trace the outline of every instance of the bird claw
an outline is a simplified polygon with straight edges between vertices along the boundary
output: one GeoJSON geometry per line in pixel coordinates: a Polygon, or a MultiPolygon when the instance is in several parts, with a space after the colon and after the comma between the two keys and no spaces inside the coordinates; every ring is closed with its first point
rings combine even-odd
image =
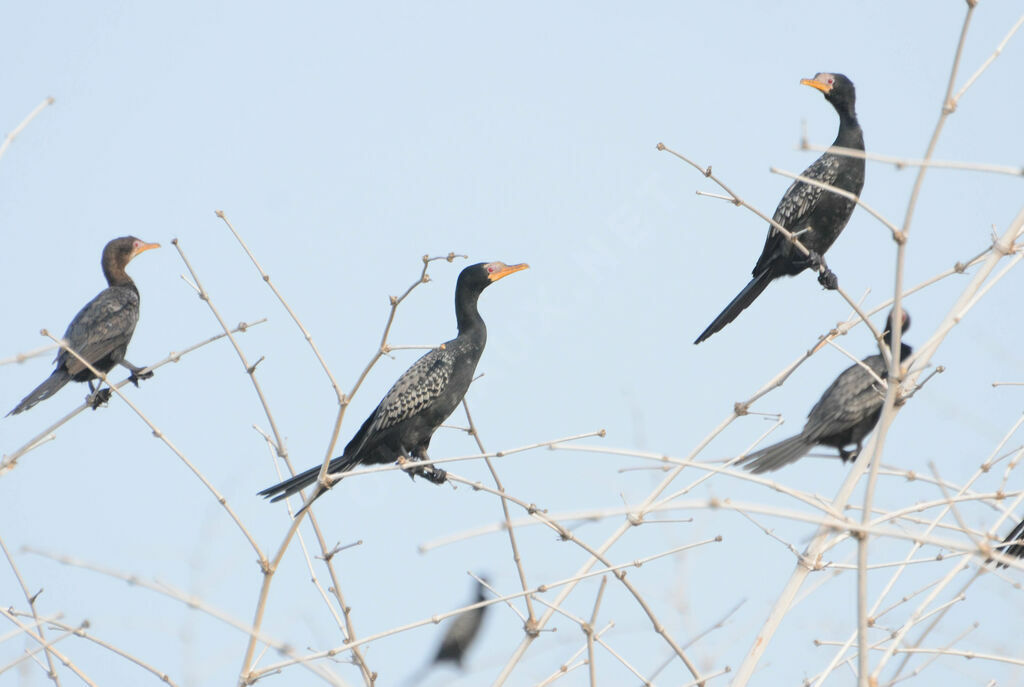
{"type": "Polygon", "coordinates": [[[825,288],[829,290],[836,290],[838,287],[838,279],[834,273],[829,269],[822,255],[815,251],[811,251],[807,257],[807,265],[814,271],[818,272],[818,282],[825,288]]]}
{"type": "Polygon", "coordinates": [[[139,381],[144,380],[151,379],[154,375],[154,371],[147,371],[142,373],[138,373],[134,370],[132,370],[128,378],[128,380],[138,388],[139,386],[139,381]]]}
{"type": "Polygon", "coordinates": [[[112,391],[109,387],[98,389],[88,396],[86,397],[86,401],[92,410],[96,410],[101,406],[107,404],[112,395],[112,391]]]}
{"type": "Polygon", "coordinates": [[[415,477],[419,476],[432,483],[438,485],[445,483],[447,480],[447,471],[431,466],[403,465],[401,459],[399,463],[401,467],[409,476],[411,480],[415,481],[415,477]]]}
{"type": "Polygon", "coordinates": [[[826,290],[836,290],[838,287],[838,277],[829,269],[827,268],[818,274],[818,281],[826,290]]]}

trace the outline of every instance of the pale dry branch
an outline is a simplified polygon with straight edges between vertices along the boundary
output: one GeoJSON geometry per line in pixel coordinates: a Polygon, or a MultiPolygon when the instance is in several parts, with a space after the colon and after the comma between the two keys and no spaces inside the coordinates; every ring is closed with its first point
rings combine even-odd
{"type": "MultiPolygon", "coordinates": [[[[0,463],[0,476],[11,470],[22,456],[33,450],[46,441],[52,440],[54,431],[86,409],[90,407],[89,402],[85,402],[35,436],[18,449],[10,454],[4,455],[0,463]]],[[[154,371],[170,363],[180,362],[181,357],[226,336],[222,333],[213,336],[178,352],[172,352],[164,359],[148,366],[146,370],[154,371]]],[[[233,334],[246,332],[250,327],[266,322],[265,318],[249,323],[241,323],[232,330],[233,334]]],[[[119,389],[130,382],[129,377],[110,387],[114,390],[119,389]]],[[[53,347],[60,348],[60,343],[53,347]]]]}
{"type": "Polygon", "coordinates": [[[47,642],[43,637],[29,626],[21,622],[11,610],[0,608],[0,613],[23,632],[27,636],[36,642],[41,646],[45,646],[48,653],[52,653],[54,657],[58,660],[76,675],[83,682],[91,687],[98,687],[95,683],[65,655],[53,647],[51,642],[47,642]]]}
{"type": "Polygon", "coordinates": [[[0,158],[2,158],[11,144],[24,129],[46,108],[54,103],[56,99],[51,96],[46,98],[31,111],[28,116],[11,131],[7,134],[2,142],[0,142],[0,158]]]}
{"type": "MultiPolygon", "coordinates": [[[[32,619],[36,625],[39,637],[45,640],[43,628],[36,607],[36,601],[42,590],[34,594],[30,592],[21,574],[2,537],[0,537],[0,549],[3,553],[29,605],[32,619]]],[[[54,657],[48,646],[44,644],[48,670],[48,676],[53,682],[58,687],[61,683],[53,661],[54,657]]]]}
{"type": "Polygon", "coordinates": [[[166,673],[124,650],[85,631],[89,626],[88,621],[77,627],[71,626],[54,619],[46,619],[46,623],[63,630],[74,636],[87,640],[127,660],[152,674],[158,679],[171,687],[177,687],[177,683],[166,673]]]}
{"type": "MultiPolygon", "coordinates": [[[[179,602],[191,609],[199,611],[247,635],[255,633],[260,641],[286,656],[296,656],[294,649],[287,643],[260,633],[250,626],[236,619],[209,604],[202,598],[182,591],[167,583],[157,583],[136,575],[125,573],[70,556],[56,555],[34,547],[26,546],[21,550],[64,565],[85,570],[122,581],[134,587],[140,587],[179,602]]],[[[298,663],[329,684],[345,687],[345,683],[324,668],[304,661],[300,656],[293,663],[298,663]]]]}
{"type": "Polygon", "coordinates": [[[11,357],[4,359],[0,359],[0,365],[15,364],[21,364],[30,359],[48,354],[53,351],[57,350],[60,346],[52,345],[46,345],[30,351],[19,353],[11,357]]]}
{"type": "Polygon", "coordinates": [[[226,498],[219,491],[170,439],[162,430],[158,427],[126,396],[120,390],[121,385],[112,385],[105,374],[96,368],[76,351],[67,346],[65,342],[57,339],[44,330],[44,334],[60,344],[61,348],[70,354],[117,394],[151,431],[154,437],[164,443],[193,474],[197,477],[225,511],[261,559],[263,554],[256,541],[235,511],[228,503],[226,498]]]}

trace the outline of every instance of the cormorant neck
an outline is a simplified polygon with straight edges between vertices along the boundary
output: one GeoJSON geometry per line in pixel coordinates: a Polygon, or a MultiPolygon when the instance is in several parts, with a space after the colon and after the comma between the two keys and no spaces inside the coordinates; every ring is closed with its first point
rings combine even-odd
{"type": "Polygon", "coordinates": [[[110,261],[104,261],[102,266],[104,275],[109,286],[114,286],[135,285],[130,276],[125,272],[125,267],[112,260],[110,261]]]}
{"type": "Polygon", "coordinates": [[[460,336],[473,334],[479,332],[486,336],[486,327],[477,307],[480,290],[472,288],[456,288],[455,305],[458,331],[460,336]]]}
{"type": "Polygon", "coordinates": [[[858,121],[854,108],[850,105],[846,104],[841,104],[835,108],[840,118],[840,125],[834,145],[853,149],[864,150],[864,144],[863,133],[858,121]]]}

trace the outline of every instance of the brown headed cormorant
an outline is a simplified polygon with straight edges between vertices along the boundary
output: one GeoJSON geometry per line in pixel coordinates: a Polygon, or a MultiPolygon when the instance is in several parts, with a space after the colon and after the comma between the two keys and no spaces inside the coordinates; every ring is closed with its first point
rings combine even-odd
{"type": "MultiPolygon", "coordinates": [[[[823,262],[822,257],[845,227],[855,207],[854,201],[805,182],[793,181],[774,213],[773,220],[795,235],[810,252],[810,257],[806,256],[774,228],[770,227],[761,255],[752,271],[753,278],[746,286],[699,336],[694,343],[701,343],[730,323],[761,294],[772,281],[782,276],[793,276],[810,267],[816,270],[823,262]]],[[[855,91],[853,83],[843,74],[819,73],[812,79],[803,79],[800,83],[820,90],[835,109],[840,119],[839,130],[833,146],[864,150],[863,134],[855,113],[855,91]]],[[[859,196],[864,184],[865,174],[865,159],[846,156],[827,151],[801,175],[859,196]]],[[[827,288],[836,289],[837,281],[834,274],[826,269],[819,277],[819,282],[827,288]]]]}
{"type": "MultiPolygon", "coordinates": [[[[803,457],[816,445],[836,447],[842,461],[854,460],[860,452],[863,440],[872,430],[878,422],[884,402],[885,391],[871,374],[860,364],[854,364],[841,373],[824,393],[809,413],[807,422],[800,434],[746,456],[739,462],[752,472],[761,473],[778,469],[803,457]],[[852,451],[845,447],[855,445],[852,451]]],[[[864,358],[861,362],[883,380],[887,379],[888,370],[885,359],[879,354],[864,358]]],[[[912,347],[900,342],[900,361],[906,361],[912,353],[912,347]]],[[[885,344],[891,345],[892,316],[891,312],[884,336],[885,344]]],[[[903,311],[903,332],[908,331],[910,323],[909,316],[903,311]]]]}
{"type": "MultiPolygon", "coordinates": [[[[115,365],[122,365],[131,371],[131,380],[138,386],[138,380],[152,377],[152,372],[142,373],[143,369],[127,361],[124,357],[138,320],[140,299],[138,289],[125,270],[126,265],[140,252],[159,247],[159,243],[147,243],[131,235],[109,241],[104,248],[101,261],[103,272],[109,286],[82,308],[72,320],[63,337],[68,346],[98,370],[107,374],[115,365]]],[[[55,359],[56,369],[47,379],[23,399],[8,415],[21,413],[53,395],[69,381],[88,382],[92,396],[93,409],[109,398],[109,390],[104,394],[95,394],[92,382],[97,377],[72,354],[62,348],[55,359]]]]}
{"type": "MultiPolygon", "coordinates": [[[[428,460],[427,451],[432,435],[461,402],[471,382],[486,342],[486,328],[477,308],[479,294],[489,285],[506,276],[527,268],[527,264],[507,265],[500,261],[467,266],[459,275],[455,292],[455,308],[459,336],[424,355],[401,376],[346,446],[342,455],[331,460],[327,471],[332,474],[347,471],[359,464],[389,463],[399,459],[428,460]]],[[[281,500],[316,482],[321,468],[317,466],[258,492],[274,501],[281,500]]],[[[410,475],[418,474],[437,484],[445,482],[446,474],[442,469],[420,467],[411,471],[410,475]]],[[[323,493],[323,486],[318,486],[316,497],[323,493]]]]}

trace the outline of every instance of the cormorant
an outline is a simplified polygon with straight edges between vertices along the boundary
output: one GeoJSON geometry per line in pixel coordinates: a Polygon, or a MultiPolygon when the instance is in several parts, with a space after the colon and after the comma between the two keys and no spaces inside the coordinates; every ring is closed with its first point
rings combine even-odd
{"type": "MultiPolygon", "coordinates": [[[[996,549],[1005,555],[1020,558],[1024,558],[1024,543],[1019,542],[1024,536],[1024,520],[1023,520],[1015,526],[1003,541],[1003,545],[996,547],[996,549]]],[[[1009,567],[1007,563],[999,562],[995,567],[1002,568],[1009,567]]],[[[989,562],[993,559],[989,559],[985,562],[989,562]]]]}
{"type": "MultiPolygon", "coordinates": [[[[464,655],[479,633],[483,618],[489,606],[482,606],[456,616],[449,624],[442,641],[432,661],[433,664],[451,661],[461,668],[463,664],[464,655]]],[[[487,599],[486,588],[477,581],[476,593],[475,597],[471,603],[478,603],[487,599]]]]}
{"type": "MultiPolygon", "coordinates": [[[[842,372],[823,394],[810,412],[805,426],[799,434],[746,456],[739,462],[753,473],[761,473],[778,469],[803,457],[816,445],[836,447],[842,461],[854,460],[859,454],[863,440],[872,430],[878,422],[884,402],[885,391],[861,364],[854,364],[842,372]],[[848,450],[849,445],[856,445],[856,449],[848,450]]],[[[883,380],[887,379],[888,368],[884,358],[877,353],[860,361],[883,380]]],[[[913,351],[910,345],[900,342],[900,361],[906,361],[913,351]]],[[[886,344],[891,346],[892,316],[890,312],[884,337],[886,344]]],[[[908,331],[910,324],[909,315],[903,310],[903,332],[908,331]]]]}
{"type": "MultiPolygon", "coordinates": [[[[471,382],[486,342],[486,328],[477,308],[479,294],[489,285],[511,274],[528,268],[527,264],[507,265],[500,261],[468,266],[460,272],[455,291],[455,306],[458,336],[424,355],[401,376],[346,446],[342,455],[331,460],[328,466],[328,474],[344,472],[360,464],[390,463],[398,459],[428,460],[427,451],[432,435],[461,402],[471,382]]],[[[317,466],[258,492],[276,502],[316,483],[321,467],[317,466]]],[[[410,476],[417,474],[437,484],[445,482],[446,471],[432,467],[420,467],[410,471],[410,476]]],[[[318,486],[317,499],[323,492],[323,486],[318,486]]]]}
{"type": "MultiPolygon", "coordinates": [[[[822,257],[844,229],[856,205],[854,201],[801,181],[794,181],[785,194],[774,213],[773,220],[795,235],[810,252],[810,257],[806,256],[772,226],[769,230],[762,253],[752,271],[753,278],[747,285],[697,338],[695,345],[707,339],[730,323],[761,294],[772,281],[782,276],[793,276],[810,267],[816,270],[824,262],[822,257]]],[[[840,125],[833,146],[864,151],[863,134],[855,113],[855,91],[853,83],[843,74],[817,73],[814,78],[801,80],[801,84],[820,89],[839,115],[840,125]]],[[[801,174],[859,196],[864,184],[866,160],[827,151],[801,174]]],[[[818,280],[825,288],[836,289],[836,276],[826,268],[818,280]]]]}
{"type": "MultiPolygon", "coordinates": [[[[159,243],[146,243],[132,235],[111,240],[104,248],[101,261],[103,272],[109,286],[82,308],[72,320],[63,337],[69,347],[100,371],[107,374],[117,364],[131,370],[130,380],[138,386],[138,380],[153,377],[153,372],[142,373],[144,368],[133,365],[124,356],[139,318],[140,297],[137,287],[125,270],[126,265],[141,252],[159,247],[159,243]]],[[[94,409],[109,398],[109,388],[104,395],[96,393],[91,381],[97,377],[72,354],[62,348],[56,358],[56,369],[47,379],[23,399],[8,415],[19,414],[53,395],[69,381],[87,382],[92,396],[91,404],[94,409]]]]}

